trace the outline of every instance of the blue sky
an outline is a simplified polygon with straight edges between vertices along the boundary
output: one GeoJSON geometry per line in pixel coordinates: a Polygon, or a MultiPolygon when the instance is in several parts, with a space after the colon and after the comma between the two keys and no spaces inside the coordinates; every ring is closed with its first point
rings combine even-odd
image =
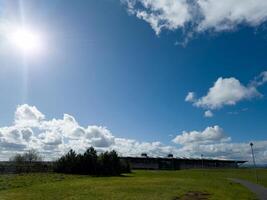
{"type": "MultiPolygon", "coordinates": [[[[62,119],[65,113],[75,118],[75,129],[79,128],[92,134],[84,146],[92,145],[98,147],[94,141],[108,138],[112,140],[103,145],[99,145],[99,149],[116,149],[124,154],[133,155],[145,151],[159,157],[171,150],[177,156],[198,156],[202,150],[195,150],[201,147],[206,155],[212,157],[250,159],[246,144],[251,141],[259,142],[258,154],[266,160],[267,154],[266,144],[267,84],[264,84],[267,79],[267,56],[266,17],[267,9],[266,2],[260,8],[250,9],[246,3],[239,5],[230,0],[233,16],[227,16],[229,5],[221,8],[227,10],[220,15],[209,17],[213,14],[204,9],[188,12],[183,10],[189,6],[185,1],[172,1],[171,6],[164,0],[152,1],[140,0],[136,1],[100,0],[67,2],[62,0],[30,1],[2,1],[0,3],[1,28],[0,67],[0,89],[1,93],[0,106],[0,138],[5,147],[1,151],[3,160],[13,153],[39,146],[31,140],[24,139],[23,130],[30,130],[30,135],[38,139],[44,148],[40,150],[49,158],[48,149],[55,152],[65,152],[61,143],[70,140],[62,127],[38,125],[31,125],[40,122],[70,121],[62,119]],[[43,36],[44,51],[37,55],[24,55],[7,42],[3,28],[7,24],[24,25],[40,32],[43,36]],[[201,97],[208,96],[208,91],[221,76],[221,87],[213,95],[227,93],[221,98],[202,103],[201,97]],[[242,146],[244,152],[229,152],[230,145],[242,146]],[[135,152],[126,148],[130,139],[135,141],[131,145],[141,150],[135,152]],[[202,13],[202,22],[191,17],[191,12],[202,13]],[[190,91],[198,96],[188,101],[184,100],[190,91]],[[241,13],[235,13],[235,6],[241,6],[241,13]],[[204,117],[204,111],[208,111],[214,116],[204,117]],[[8,148],[14,144],[24,144],[18,148],[8,148]],[[10,129],[18,131],[17,137],[11,134],[10,129]],[[257,85],[250,83],[258,76],[257,85]],[[219,107],[211,107],[217,103],[213,101],[219,101],[219,107]],[[206,153],[207,149],[212,149],[213,154],[206,153]],[[19,136],[24,141],[16,141],[19,136]],[[122,137],[125,141],[115,141],[122,137]],[[52,146],[54,141],[59,147],[52,146]],[[194,147],[190,146],[189,142],[194,143],[194,147]],[[61,142],[56,143],[59,136],[61,142]],[[204,141],[199,144],[196,140],[204,141]],[[40,113],[46,117],[41,117],[40,113]]],[[[213,0],[208,0],[206,6],[216,12],[217,7],[213,0]]],[[[68,148],[75,148],[79,143],[67,143],[68,148]]]]}

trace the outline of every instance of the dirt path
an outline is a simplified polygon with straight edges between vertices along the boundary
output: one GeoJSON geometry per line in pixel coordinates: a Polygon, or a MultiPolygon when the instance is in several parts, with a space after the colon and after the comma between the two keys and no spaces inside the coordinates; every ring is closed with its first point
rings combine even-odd
{"type": "Polygon", "coordinates": [[[267,188],[264,187],[260,185],[252,183],[251,182],[240,179],[232,178],[230,178],[228,179],[234,182],[239,183],[246,187],[251,191],[256,194],[259,199],[260,200],[267,200],[267,188]]]}

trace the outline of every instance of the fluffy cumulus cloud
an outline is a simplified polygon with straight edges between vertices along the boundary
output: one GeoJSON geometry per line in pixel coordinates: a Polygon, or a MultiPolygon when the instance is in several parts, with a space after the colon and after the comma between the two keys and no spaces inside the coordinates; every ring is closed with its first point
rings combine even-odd
{"type": "Polygon", "coordinates": [[[224,78],[220,77],[209,90],[207,94],[204,96],[196,100],[194,103],[197,107],[201,107],[213,109],[220,108],[224,106],[225,105],[234,105],[238,102],[245,99],[250,99],[257,96],[260,96],[260,94],[255,87],[251,86],[247,86],[247,87],[241,84],[240,81],[232,77],[233,78],[224,78]]]}
{"type": "Polygon", "coordinates": [[[25,104],[18,106],[15,112],[13,125],[6,127],[0,127],[0,160],[5,160],[15,153],[20,153],[30,149],[35,149],[41,153],[46,159],[54,159],[66,152],[71,148],[79,152],[83,152],[87,148],[91,146],[95,147],[98,151],[102,151],[114,149],[117,150],[120,155],[139,155],[144,152],[148,153],[152,156],[164,156],[167,154],[176,150],[174,147],[164,145],[159,142],[140,142],[123,138],[116,138],[109,129],[103,126],[90,125],[86,127],[80,125],[72,115],[64,114],[62,119],[46,119],[44,114],[43,114],[34,106],[30,106],[25,104]]]}
{"type": "MultiPolygon", "coordinates": [[[[171,153],[178,157],[199,157],[200,154],[204,154],[206,157],[232,159],[241,159],[250,160],[250,153],[248,143],[231,143],[231,140],[219,126],[209,127],[202,131],[185,131],[178,135],[173,139],[174,145],[165,145],[158,141],[152,142],[142,142],[131,139],[115,137],[113,133],[107,128],[103,126],[90,125],[86,127],[80,125],[73,116],[66,114],[60,119],[47,119],[36,107],[25,104],[17,107],[14,118],[14,123],[10,126],[0,127],[0,160],[6,160],[16,153],[21,153],[31,149],[37,150],[47,160],[52,160],[57,158],[72,148],[78,152],[84,152],[87,147],[94,146],[99,152],[107,150],[116,150],[120,155],[127,156],[137,156],[144,152],[151,156],[157,157],[166,155],[171,153]]],[[[266,158],[267,150],[267,141],[255,141],[255,149],[256,155],[262,163],[267,162],[266,158]]]]}
{"type": "Polygon", "coordinates": [[[188,93],[185,99],[188,102],[192,102],[194,106],[209,109],[219,109],[227,105],[234,105],[240,101],[262,96],[262,94],[258,92],[257,87],[267,82],[267,71],[263,72],[246,86],[242,84],[239,80],[233,77],[229,78],[224,78],[220,77],[208,91],[206,95],[200,98],[196,98],[195,93],[191,92],[188,93]]]}
{"type": "Polygon", "coordinates": [[[31,106],[31,107],[25,104],[25,105],[18,106],[16,111],[15,114],[15,123],[17,126],[22,125],[20,126],[25,126],[29,125],[33,126],[38,126],[39,122],[45,118],[45,117],[35,106],[31,106]]]}
{"type": "Polygon", "coordinates": [[[231,30],[235,29],[238,25],[243,24],[254,27],[264,23],[267,19],[267,0],[244,0],[240,1],[234,0],[226,0],[222,1],[214,0],[121,0],[126,6],[129,12],[139,18],[149,23],[158,35],[163,29],[170,30],[182,29],[184,30],[189,29],[189,32],[202,32],[207,30],[220,31],[231,30]]]}
{"type": "Polygon", "coordinates": [[[205,130],[201,131],[193,131],[189,132],[183,131],[184,132],[180,135],[176,136],[173,140],[174,143],[181,144],[181,145],[188,144],[196,143],[199,144],[205,144],[217,142],[223,142],[230,141],[231,139],[231,138],[226,136],[224,133],[223,129],[216,125],[217,126],[211,127],[207,127],[205,130]]]}
{"type": "Polygon", "coordinates": [[[94,146],[97,148],[107,148],[114,144],[114,137],[107,128],[99,126],[92,126],[84,127],[80,126],[73,116],[64,113],[63,119],[58,119],[46,120],[44,116],[36,107],[25,104],[17,107],[14,118],[14,122],[12,126],[0,128],[0,151],[3,157],[0,159],[5,159],[13,153],[20,152],[34,148],[47,157],[46,159],[53,159],[65,152],[71,148],[81,151],[90,146],[94,146]]]}
{"type": "Polygon", "coordinates": [[[191,15],[189,12],[190,8],[186,0],[170,0],[166,1],[162,0],[142,0],[138,1],[134,0],[128,0],[126,2],[128,6],[130,13],[135,14],[139,18],[149,23],[158,35],[162,29],[174,30],[178,28],[184,27],[185,24],[191,20],[191,15]],[[137,8],[138,3],[142,8],[137,8]]]}
{"type": "Polygon", "coordinates": [[[200,12],[203,16],[203,20],[201,20],[198,26],[199,30],[204,30],[212,28],[218,31],[223,30],[231,29],[235,28],[238,24],[245,23],[251,26],[256,26],[260,24],[265,21],[266,21],[267,17],[267,2],[264,0],[241,0],[243,1],[229,0],[220,1],[214,0],[198,0],[197,3],[199,6],[200,12]]]}

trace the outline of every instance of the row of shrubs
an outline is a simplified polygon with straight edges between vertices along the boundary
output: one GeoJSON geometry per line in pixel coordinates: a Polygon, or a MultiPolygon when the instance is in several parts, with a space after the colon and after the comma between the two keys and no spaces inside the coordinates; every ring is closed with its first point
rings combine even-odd
{"type": "Polygon", "coordinates": [[[71,150],[66,154],[60,158],[55,162],[54,168],[55,172],[73,174],[78,174],[99,175],[110,176],[119,175],[122,173],[127,173],[131,172],[129,162],[120,159],[115,151],[105,152],[98,155],[96,151],[93,147],[89,147],[83,154],[78,154],[73,150],[71,150]]]}

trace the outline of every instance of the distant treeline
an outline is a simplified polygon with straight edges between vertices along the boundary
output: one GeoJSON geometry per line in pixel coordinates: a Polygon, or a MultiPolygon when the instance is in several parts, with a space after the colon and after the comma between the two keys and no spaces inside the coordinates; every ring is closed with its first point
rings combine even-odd
{"type": "Polygon", "coordinates": [[[29,151],[22,154],[17,154],[9,159],[9,161],[1,162],[0,163],[0,172],[1,174],[12,173],[22,173],[41,172],[52,172],[53,170],[53,162],[43,162],[41,157],[37,151],[33,150],[29,150],[29,151]]]}
{"type": "Polygon", "coordinates": [[[71,150],[67,153],[54,162],[43,162],[37,151],[31,150],[23,154],[16,154],[15,156],[11,157],[9,162],[4,162],[0,163],[0,173],[19,173],[42,172],[52,172],[74,174],[94,175],[99,176],[114,176],[119,175],[123,173],[128,173],[131,171],[130,166],[128,162],[120,159],[115,151],[107,151],[98,155],[96,151],[93,147],[89,147],[83,154],[78,154],[73,150],[71,150]]]}

